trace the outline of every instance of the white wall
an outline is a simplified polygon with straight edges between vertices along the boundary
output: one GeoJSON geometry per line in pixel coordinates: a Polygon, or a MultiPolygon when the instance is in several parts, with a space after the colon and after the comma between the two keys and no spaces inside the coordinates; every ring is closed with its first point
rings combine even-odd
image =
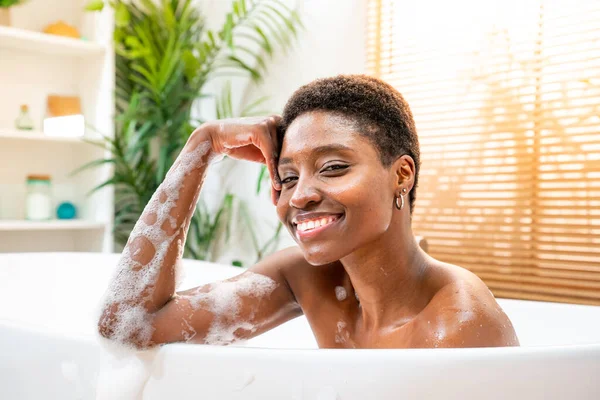
{"type": "MultiPolygon", "coordinates": [[[[234,88],[236,96],[242,103],[266,95],[270,97],[266,108],[280,113],[286,101],[298,87],[317,78],[337,75],[343,73],[363,73],[366,60],[366,0],[300,0],[296,3],[306,30],[301,32],[296,47],[285,56],[281,51],[269,62],[269,72],[261,86],[249,85],[243,81],[234,81],[234,88]]],[[[277,222],[275,207],[270,203],[268,190],[264,190],[260,197],[255,195],[255,187],[259,171],[257,164],[228,160],[224,160],[209,172],[203,194],[208,203],[214,203],[221,200],[223,191],[228,190],[245,200],[250,206],[257,224],[256,228],[262,243],[270,237],[277,222]]],[[[232,237],[228,246],[222,249],[219,261],[226,262],[236,259],[243,259],[245,267],[254,262],[255,255],[248,236],[232,237]]],[[[204,0],[203,5],[209,26],[218,26],[227,7],[219,0],[204,0]]],[[[294,243],[285,230],[279,247],[286,247],[294,243]]]]}

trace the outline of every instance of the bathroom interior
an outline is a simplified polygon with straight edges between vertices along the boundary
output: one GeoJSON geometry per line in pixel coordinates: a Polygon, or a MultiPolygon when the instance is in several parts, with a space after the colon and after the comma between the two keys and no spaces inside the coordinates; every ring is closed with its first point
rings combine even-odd
{"type": "MultiPolygon", "coordinates": [[[[0,399],[338,399],[600,399],[600,188],[600,2],[593,0],[79,0],[0,0],[0,399]],[[177,343],[144,350],[119,348],[98,335],[99,306],[134,227],[194,130],[208,121],[281,114],[288,99],[302,84],[341,74],[366,74],[391,84],[409,102],[420,141],[421,165],[412,229],[422,250],[435,259],[468,269],[485,283],[513,323],[520,347],[373,349],[320,349],[304,315],[250,340],[229,345],[177,343]]],[[[263,164],[224,157],[209,168],[182,249],[180,290],[236,276],[277,251],[298,245],[280,221],[271,199],[269,173],[263,164]]]]}

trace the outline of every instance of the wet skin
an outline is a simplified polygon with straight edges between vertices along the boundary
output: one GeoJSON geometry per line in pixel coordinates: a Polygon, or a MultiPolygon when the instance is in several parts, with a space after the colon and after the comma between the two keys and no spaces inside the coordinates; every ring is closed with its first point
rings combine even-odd
{"type": "MultiPolygon", "coordinates": [[[[247,272],[229,280],[235,282],[254,272],[271,278],[277,286],[265,296],[240,296],[239,312],[231,318],[231,323],[248,322],[253,329],[238,329],[235,333],[240,340],[250,338],[304,313],[321,348],[410,348],[516,346],[518,341],[511,323],[483,282],[472,273],[462,268],[435,260],[420,249],[413,236],[408,194],[413,189],[415,168],[410,156],[401,156],[389,166],[383,165],[373,144],[358,132],[348,118],[325,112],[312,112],[299,116],[287,130],[279,155],[276,131],[279,117],[217,121],[203,125],[194,132],[182,153],[210,141],[210,154],[186,175],[177,201],[170,213],[177,219],[177,226],[164,227],[184,242],[187,226],[211,157],[215,154],[227,154],[234,158],[266,163],[272,180],[272,196],[279,218],[299,245],[266,257],[247,272]],[[395,198],[403,194],[406,205],[401,211],[394,206],[395,198]],[[309,222],[318,220],[321,226],[308,230],[309,222]]],[[[155,283],[146,288],[151,301],[143,300],[154,332],[149,342],[140,342],[133,334],[129,342],[139,347],[187,340],[192,329],[195,334],[191,342],[203,343],[216,316],[206,309],[193,306],[192,295],[198,291],[209,292],[210,285],[175,294],[174,268],[179,256],[175,245],[165,256],[155,283]]],[[[141,237],[130,239],[128,246],[136,246],[138,263],[148,264],[155,252],[153,244],[141,237]]],[[[100,333],[109,338],[118,321],[113,314],[118,304],[108,304],[99,322],[100,333]]],[[[152,221],[152,215],[142,215],[141,219],[152,221]]]]}

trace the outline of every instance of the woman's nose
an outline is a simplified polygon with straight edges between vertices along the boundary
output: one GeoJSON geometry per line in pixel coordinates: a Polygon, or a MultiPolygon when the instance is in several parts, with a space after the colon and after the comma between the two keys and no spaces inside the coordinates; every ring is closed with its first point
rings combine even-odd
{"type": "Polygon", "coordinates": [[[295,186],[294,191],[289,201],[290,206],[299,209],[304,209],[312,203],[318,203],[320,200],[320,194],[310,182],[306,182],[300,179],[295,186]]]}

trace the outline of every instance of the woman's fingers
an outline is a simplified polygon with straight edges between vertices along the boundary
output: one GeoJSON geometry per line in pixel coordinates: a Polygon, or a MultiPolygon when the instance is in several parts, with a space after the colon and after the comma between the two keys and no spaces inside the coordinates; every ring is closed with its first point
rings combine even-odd
{"type": "Polygon", "coordinates": [[[255,144],[252,143],[250,144],[234,148],[227,152],[226,154],[232,158],[254,162],[265,164],[266,162],[264,156],[262,152],[255,144]]]}
{"type": "Polygon", "coordinates": [[[271,198],[273,205],[277,206],[278,201],[281,193],[281,190],[276,190],[272,185],[271,188],[271,198]]]}
{"type": "Polygon", "coordinates": [[[277,132],[277,129],[281,121],[281,117],[277,115],[272,115],[269,119],[269,132],[273,146],[273,152],[272,159],[274,175],[273,176],[272,185],[277,191],[281,190],[281,181],[277,171],[278,163],[279,151],[280,149],[279,144],[279,140],[277,132]]]}
{"type": "Polygon", "coordinates": [[[275,184],[271,185],[271,195],[272,203],[276,206],[278,202],[281,193],[282,185],[281,180],[278,174],[278,169],[279,155],[281,148],[281,143],[279,143],[278,129],[282,119],[279,115],[274,115],[270,117],[272,122],[270,131],[271,135],[274,145],[275,149],[274,162],[274,168],[275,172],[276,180],[275,184]]]}
{"type": "Polygon", "coordinates": [[[263,128],[255,130],[256,134],[253,140],[254,144],[260,149],[264,157],[271,181],[271,186],[278,190],[282,187],[277,173],[277,149],[274,141],[273,140],[271,131],[274,123],[271,119],[268,119],[259,125],[263,128]]]}
{"type": "Polygon", "coordinates": [[[281,120],[280,116],[275,115],[268,117],[256,117],[217,121],[208,125],[213,148],[218,153],[226,154],[233,158],[262,163],[266,165],[271,182],[272,191],[271,197],[274,204],[277,200],[282,187],[277,170],[279,150],[278,136],[277,132],[281,120]]]}

